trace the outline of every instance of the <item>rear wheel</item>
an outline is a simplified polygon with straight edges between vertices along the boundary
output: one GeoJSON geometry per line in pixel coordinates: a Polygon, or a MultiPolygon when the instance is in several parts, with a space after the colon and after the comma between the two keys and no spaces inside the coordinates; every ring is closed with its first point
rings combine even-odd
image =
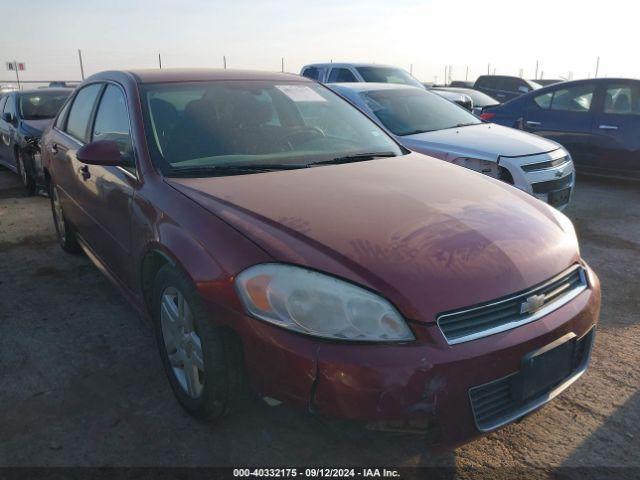
{"type": "Polygon", "coordinates": [[[19,175],[20,175],[21,181],[26,190],[29,195],[33,195],[36,190],[36,184],[32,174],[31,166],[31,162],[28,156],[24,152],[16,151],[16,163],[19,175]]]}
{"type": "Polygon", "coordinates": [[[50,198],[55,229],[56,229],[56,235],[61,246],[67,253],[77,253],[81,251],[81,249],[76,237],[75,231],[65,218],[57,186],[51,180],[49,194],[50,198]]]}
{"type": "Polygon", "coordinates": [[[155,277],[153,292],[153,316],[157,341],[163,365],[173,391],[179,402],[188,413],[199,418],[216,419],[230,412],[236,405],[242,389],[242,356],[239,341],[229,332],[211,324],[198,293],[184,273],[170,265],[164,265],[155,277]]]}

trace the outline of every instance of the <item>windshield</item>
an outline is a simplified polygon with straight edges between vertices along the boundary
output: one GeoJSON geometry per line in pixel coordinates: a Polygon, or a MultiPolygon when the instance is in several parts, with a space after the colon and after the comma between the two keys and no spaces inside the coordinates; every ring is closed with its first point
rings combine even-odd
{"type": "Polygon", "coordinates": [[[257,81],[215,81],[211,82],[157,84],[145,85],[142,90],[146,130],[154,161],[164,175],[172,175],[201,170],[216,174],[213,167],[234,167],[239,172],[239,167],[259,166],[263,168],[288,166],[302,168],[311,164],[321,164],[340,159],[343,164],[346,157],[355,156],[359,161],[367,157],[400,155],[404,152],[389,136],[358,110],[324,87],[316,83],[257,81]]]}
{"type": "Polygon", "coordinates": [[[361,93],[366,103],[383,125],[393,133],[400,136],[482,123],[479,119],[465,110],[438,95],[419,89],[405,89],[369,91],[361,93]]]}
{"type": "Polygon", "coordinates": [[[359,72],[366,82],[371,83],[389,83],[409,85],[423,88],[423,85],[408,73],[400,69],[391,67],[358,67],[355,69],[359,72]]]}
{"type": "Polygon", "coordinates": [[[20,117],[25,120],[49,119],[54,117],[71,92],[44,92],[24,93],[19,96],[19,103],[20,117]]]}

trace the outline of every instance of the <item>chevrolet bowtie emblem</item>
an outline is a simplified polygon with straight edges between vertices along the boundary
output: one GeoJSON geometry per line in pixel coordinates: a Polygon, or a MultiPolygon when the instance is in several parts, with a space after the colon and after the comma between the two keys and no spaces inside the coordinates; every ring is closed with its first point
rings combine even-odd
{"type": "Polygon", "coordinates": [[[539,295],[534,295],[529,297],[521,304],[520,311],[521,314],[532,314],[538,310],[544,305],[545,297],[542,293],[539,295]]]}

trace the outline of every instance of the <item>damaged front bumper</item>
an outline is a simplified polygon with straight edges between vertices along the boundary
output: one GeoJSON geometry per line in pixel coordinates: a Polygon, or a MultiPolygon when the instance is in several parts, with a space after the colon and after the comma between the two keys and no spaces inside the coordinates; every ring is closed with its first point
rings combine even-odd
{"type": "MultiPolygon", "coordinates": [[[[229,322],[242,338],[246,371],[251,386],[260,394],[314,412],[368,423],[373,429],[421,432],[428,434],[424,443],[436,448],[450,448],[467,442],[490,430],[478,428],[470,398],[470,390],[518,372],[524,356],[548,345],[569,334],[581,339],[592,330],[597,320],[600,306],[599,285],[586,290],[569,303],[532,323],[494,335],[455,345],[448,345],[437,324],[410,323],[417,341],[404,344],[375,344],[331,342],[297,334],[239,314],[229,322]]],[[[514,421],[532,410],[528,409],[510,419],[514,421]]],[[[536,408],[547,402],[539,401],[536,408]]]]}

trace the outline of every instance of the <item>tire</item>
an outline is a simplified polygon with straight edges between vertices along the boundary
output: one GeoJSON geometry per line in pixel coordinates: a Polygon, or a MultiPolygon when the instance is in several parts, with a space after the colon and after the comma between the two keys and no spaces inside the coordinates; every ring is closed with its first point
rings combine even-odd
{"type": "Polygon", "coordinates": [[[64,214],[55,183],[52,180],[49,185],[50,187],[49,194],[51,205],[54,224],[58,241],[64,251],[73,254],[78,253],[82,250],[76,238],[75,230],[71,224],[65,219],[64,214]]]}
{"type": "Polygon", "coordinates": [[[191,282],[183,272],[168,264],[160,269],[155,277],[152,298],[152,308],[156,339],[165,371],[174,394],[184,409],[194,417],[210,420],[216,420],[231,412],[238,403],[243,387],[242,350],[238,339],[230,332],[211,324],[198,293],[191,282]],[[182,320],[176,320],[182,315],[182,320]]]}
{"type": "Polygon", "coordinates": [[[31,172],[27,164],[28,160],[25,153],[20,151],[16,151],[16,161],[17,169],[21,179],[21,181],[26,190],[28,195],[34,195],[36,191],[36,183],[31,172]]]}

